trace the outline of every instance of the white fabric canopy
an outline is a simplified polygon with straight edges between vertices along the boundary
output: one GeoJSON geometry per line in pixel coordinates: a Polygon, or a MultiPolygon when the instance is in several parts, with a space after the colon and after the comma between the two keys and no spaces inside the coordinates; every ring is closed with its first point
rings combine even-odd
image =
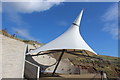
{"type": "Polygon", "coordinates": [[[74,22],[68,30],[58,37],[45,45],[44,44],[41,48],[40,46],[39,48],[28,53],[29,54],[34,53],[38,53],[42,51],[52,50],[65,49],[74,49],[87,50],[92,52],[96,54],[87,44],[83,39],[81,35],[80,36],[79,28],[83,12],[83,9],[81,12],[74,22]]]}

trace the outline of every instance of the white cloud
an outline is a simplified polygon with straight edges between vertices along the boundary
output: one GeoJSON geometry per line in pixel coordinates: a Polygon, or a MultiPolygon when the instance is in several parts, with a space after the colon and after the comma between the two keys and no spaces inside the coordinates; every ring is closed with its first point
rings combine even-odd
{"type": "Polygon", "coordinates": [[[7,14],[8,19],[13,22],[19,25],[25,23],[22,19],[22,16],[21,18],[20,13],[24,14],[25,13],[29,14],[35,12],[40,12],[48,10],[52,7],[56,5],[58,5],[64,0],[57,0],[59,1],[51,0],[31,0],[28,2],[5,2],[1,3],[3,4],[2,8],[3,6],[3,10],[2,11],[7,14]],[[56,2],[53,2],[54,1],[56,2]]]}
{"type": "Polygon", "coordinates": [[[118,4],[116,3],[112,5],[106,10],[106,11],[102,17],[102,20],[104,23],[103,31],[107,32],[112,35],[113,38],[118,39],[118,36],[119,34],[120,36],[120,32],[118,35],[118,8],[118,4]]]}
{"type": "Polygon", "coordinates": [[[13,28],[13,30],[18,32],[19,36],[23,37],[27,39],[33,40],[37,40],[37,39],[31,36],[29,32],[29,29],[23,29],[23,26],[28,25],[30,24],[28,23],[27,23],[23,20],[21,14],[20,16],[21,12],[23,14],[29,14],[35,12],[40,12],[48,10],[52,7],[56,5],[58,5],[64,0],[57,0],[59,1],[51,0],[31,0],[24,2],[24,1],[26,0],[22,0],[23,2],[5,2],[1,3],[3,4],[2,8],[3,6],[3,13],[6,13],[7,14],[6,17],[8,19],[16,24],[18,24],[16,25],[20,28],[13,28]]]}
{"type": "Polygon", "coordinates": [[[103,28],[103,31],[107,32],[112,35],[112,36],[114,39],[118,39],[118,34],[119,36],[118,31],[118,26],[117,22],[109,23],[108,22],[106,23],[105,24],[103,28]]]}
{"type": "Polygon", "coordinates": [[[118,17],[118,3],[116,3],[114,4],[108,8],[106,12],[104,13],[103,18],[104,21],[112,21],[117,19],[118,17]]]}
{"type": "MultiPolygon", "coordinates": [[[[48,10],[52,7],[56,5],[58,5],[63,1],[65,0],[56,0],[58,1],[52,0],[29,0],[31,1],[26,2],[28,1],[24,2],[5,2],[1,3],[4,5],[2,6],[3,8],[2,12],[7,14],[6,18],[7,16],[7,20],[8,19],[18,25],[25,24],[27,23],[24,21],[23,20],[21,16],[20,17],[20,13],[25,14],[25,13],[29,14],[33,12],[40,12],[48,10]]],[[[21,0],[24,1],[26,0],[21,0]]]]}
{"type": "Polygon", "coordinates": [[[54,0],[34,0],[34,3],[33,0],[32,0],[28,2],[13,2],[3,3],[4,5],[5,6],[3,11],[7,12],[12,11],[16,13],[27,13],[38,12],[42,11],[49,10],[52,6],[60,4],[60,2],[64,1],[62,0],[58,0],[58,2],[49,2],[54,0]]]}
{"type": "Polygon", "coordinates": [[[18,33],[16,34],[26,39],[31,40],[38,40],[34,38],[35,37],[30,36],[30,34],[28,30],[26,29],[14,28],[13,27],[13,31],[18,33]]]}

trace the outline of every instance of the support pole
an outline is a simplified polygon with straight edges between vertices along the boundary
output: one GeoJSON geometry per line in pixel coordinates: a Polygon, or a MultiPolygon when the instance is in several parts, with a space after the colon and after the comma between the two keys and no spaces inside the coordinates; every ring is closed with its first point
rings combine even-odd
{"type": "Polygon", "coordinates": [[[75,48],[74,51],[75,53],[75,48]]]}
{"type": "Polygon", "coordinates": [[[58,60],[57,65],[56,65],[54,70],[52,74],[53,77],[55,73],[60,62],[65,51],[65,49],[63,49],[61,54],[58,60]]]}

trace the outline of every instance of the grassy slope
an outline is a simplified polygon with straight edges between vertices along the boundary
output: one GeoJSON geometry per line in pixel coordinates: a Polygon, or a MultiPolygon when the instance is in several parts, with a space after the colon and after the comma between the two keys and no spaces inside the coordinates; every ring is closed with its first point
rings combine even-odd
{"type": "Polygon", "coordinates": [[[103,71],[107,73],[107,75],[109,78],[114,77],[119,77],[120,75],[120,61],[119,63],[120,59],[120,58],[108,56],[100,55],[86,56],[81,55],[81,56],[74,58],[70,58],[70,59],[75,65],[84,67],[85,68],[91,73],[94,72],[103,71]]]}

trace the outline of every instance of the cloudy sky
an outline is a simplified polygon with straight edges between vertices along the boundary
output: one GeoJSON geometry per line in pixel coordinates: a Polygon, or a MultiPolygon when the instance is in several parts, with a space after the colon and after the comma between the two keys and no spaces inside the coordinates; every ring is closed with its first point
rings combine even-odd
{"type": "MultiPolygon", "coordinates": [[[[1,10],[2,16],[2,28],[7,30],[10,34],[15,34],[13,33],[18,32],[17,35],[17,37],[24,39],[34,40],[43,43],[47,43],[57,37],[69,28],[72,23],[82,9],[83,7],[84,9],[84,13],[80,28],[81,35],[82,35],[84,39],[93,49],[96,53],[104,55],[114,56],[118,56],[118,46],[117,46],[119,38],[118,35],[118,33],[120,33],[118,29],[118,3],[112,2],[100,2],[102,3],[94,2],[45,2],[41,0],[43,2],[3,2],[2,5],[2,12],[1,10]]],[[[65,1],[63,0],[58,0],[61,1],[65,1]]]]}

